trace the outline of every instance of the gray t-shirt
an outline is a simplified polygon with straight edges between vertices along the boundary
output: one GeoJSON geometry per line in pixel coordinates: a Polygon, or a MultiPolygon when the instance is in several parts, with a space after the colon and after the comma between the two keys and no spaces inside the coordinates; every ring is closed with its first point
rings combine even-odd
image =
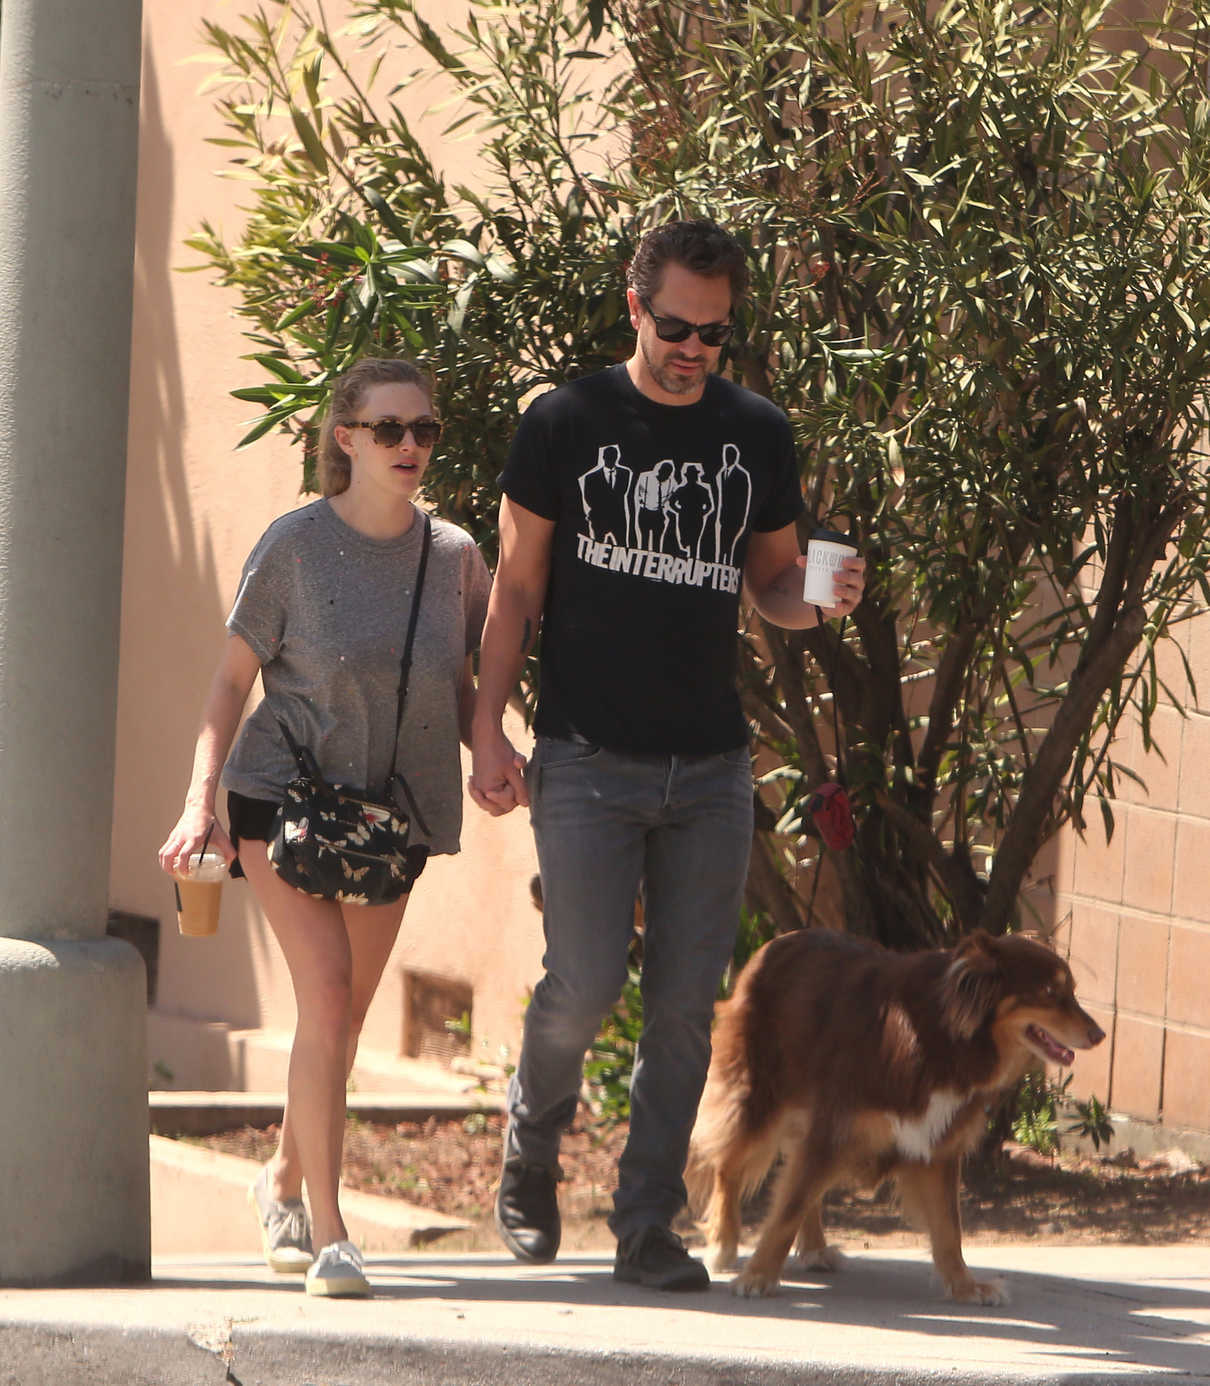
{"type": "MultiPolygon", "coordinates": [[[[380,794],[390,767],[401,663],[424,527],[419,515],[405,536],[387,540],[371,539],[345,524],[325,498],[280,517],[266,531],[248,559],[226,627],[243,638],[260,659],[264,698],[245,722],[222,774],[223,786],[246,796],[277,802],[297,769],[276,719],[313,752],[328,781],[380,794]]],[[[471,537],[455,525],[433,518],[431,550],[422,595],[396,768],[403,774],[430,829],[429,836],[414,822],[411,841],[430,844],[433,853],[457,852],[463,809],[457,698],[465,657],[479,645],[491,583],[489,571],[471,537]]]]}

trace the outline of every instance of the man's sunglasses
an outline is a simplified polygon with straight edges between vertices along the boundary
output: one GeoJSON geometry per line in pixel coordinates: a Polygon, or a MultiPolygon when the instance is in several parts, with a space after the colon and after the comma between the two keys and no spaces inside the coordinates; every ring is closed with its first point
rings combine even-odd
{"type": "Polygon", "coordinates": [[[700,324],[693,323],[678,317],[660,315],[655,312],[648,297],[641,297],[640,301],[653,322],[657,337],[662,341],[673,343],[684,342],[691,334],[696,333],[702,345],[711,348],[723,346],[732,336],[734,325],[731,321],[719,321],[700,324]]]}
{"type": "Polygon", "coordinates": [[[442,422],[428,416],[405,422],[394,419],[383,419],[375,421],[352,421],[347,427],[369,429],[374,443],[387,448],[399,447],[410,430],[418,447],[429,448],[436,444],[442,433],[442,422]]]}

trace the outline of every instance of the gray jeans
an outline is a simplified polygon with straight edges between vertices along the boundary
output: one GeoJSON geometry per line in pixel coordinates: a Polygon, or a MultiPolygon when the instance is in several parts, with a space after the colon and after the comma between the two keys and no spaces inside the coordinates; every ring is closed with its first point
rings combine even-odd
{"type": "Polygon", "coordinates": [[[719,981],[734,945],[752,839],[752,776],[748,748],[709,756],[625,755],[577,741],[539,738],[530,769],[531,811],[544,893],[545,970],[526,1012],[522,1051],[509,1090],[508,1152],[530,1162],[554,1166],[562,1133],[574,1118],[585,1053],[624,985],[636,894],[643,883],[645,910],[642,986],[644,1022],[632,1079],[630,1133],[620,1164],[610,1228],[620,1238],[651,1223],[668,1224],[686,1201],[682,1170],[709,1060],[712,1011],[719,981]]]}

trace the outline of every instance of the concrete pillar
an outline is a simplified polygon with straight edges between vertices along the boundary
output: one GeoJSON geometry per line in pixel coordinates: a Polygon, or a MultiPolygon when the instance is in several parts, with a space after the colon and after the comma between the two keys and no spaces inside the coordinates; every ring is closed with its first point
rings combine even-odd
{"type": "Polygon", "coordinates": [[[141,40],[141,0],[3,0],[0,9],[0,1270],[0,1285],[97,1283],[147,1278],[150,1260],[143,972],[133,948],[105,937],[111,825],[141,40]]]}

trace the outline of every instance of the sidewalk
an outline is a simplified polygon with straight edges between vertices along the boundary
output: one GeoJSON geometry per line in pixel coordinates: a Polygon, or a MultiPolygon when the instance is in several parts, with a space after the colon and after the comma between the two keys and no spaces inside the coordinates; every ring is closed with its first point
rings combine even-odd
{"type": "Polygon", "coordinates": [[[843,1272],[805,1275],[768,1300],[738,1300],[722,1276],[706,1294],[660,1295],[613,1282],[606,1256],[570,1256],[548,1267],[522,1267],[504,1253],[455,1256],[420,1250],[368,1257],[376,1298],[363,1302],[326,1302],[305,1297],[300,1280],[274,1276],[252,1255],[160,1256],[150,1286],[85,1290],[0,1290],[0,1386],[443,1386],[780,1386],[882,1386],[1083,1383],[1210,1382],[1210,1246],[1060,1248],[1023,1245],[968,1247],[971,1267],[1005,1278],[1013,1301],[1004,1309],[954,1305],[938,1299],[925,1251],[855,1252],[843,1272]]]}

